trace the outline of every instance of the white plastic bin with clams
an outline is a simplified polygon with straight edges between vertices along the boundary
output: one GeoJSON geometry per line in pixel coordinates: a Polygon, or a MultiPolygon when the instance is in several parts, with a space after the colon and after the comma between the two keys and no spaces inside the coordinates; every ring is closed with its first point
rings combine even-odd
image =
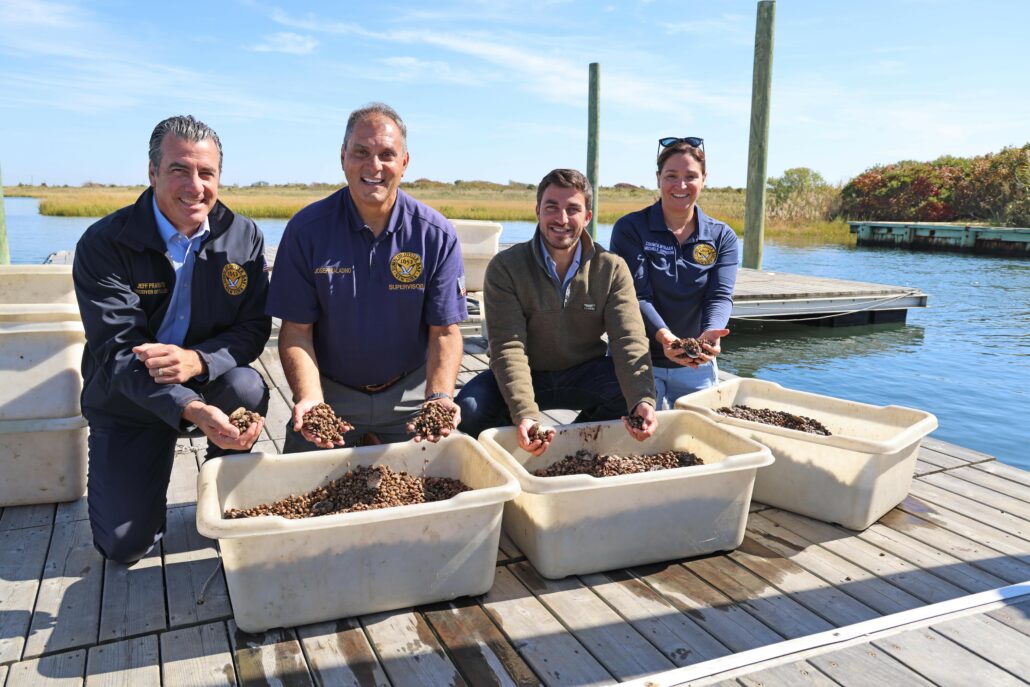
{"type": "Polygon", "coordinates": [[[76,304],[71,265],[0,265],[0,304],[76,304]]]}
{"type": "Polygon", "coordinates": [[[621,421],[559,426],[549,449],[537,458],[519,448],[514,427],[485,430],[478,439],[518,478],[523,492],[505,506],[504,529],[542,575],[552,579],[734,549],[743,539],[756,471],[773,462],[769,450],[751,440],[739,437],[700,415],[682,411],[658,412],[659,427],[655,435],[642,443],[630,437],[621,421]],[[584,475],[536,477],[532,473],[582,449],[608,454],[645,454],[671,450],[690,451],[704,461],[703,465],[601,478],[584,475]]]}
{"type": "Polygon", "coordinates": [[[903,500],[908,493],[921,440],[938,426],[936,417],[928,412],[899,406],[878,406],[784,388],[776,383],[755,379],[737,378],[677,399],[676,407],[704,413],[725,427],[768,446],[776,459],[775,465],[759,473],[754,491],[755,501],[862,531],[903,500]],[[783,411],[816,419],[832,433],[829,437],[721,415],[715,409],[734,405],[783,411]]]}
{"type": "Polygon", "coordinates": [[[518,484],[470,437],[456,434],[437,443],[406,443],[280,455],[257,453],[228,456],[206,461],[198,478],[197,528],[203,535],[218,539],[236,622],[243,631],[254,632],[388,610],[485,593],[493,584],[503,504],[518,492],[518,484]],[[444,501],[299,519],[267,516],[226,520],[222,513],[229,508],[247,508],[305,492],[342,476],[356,466],[385,465],[412,474],[459,479],[473,489],[444,501]]]}

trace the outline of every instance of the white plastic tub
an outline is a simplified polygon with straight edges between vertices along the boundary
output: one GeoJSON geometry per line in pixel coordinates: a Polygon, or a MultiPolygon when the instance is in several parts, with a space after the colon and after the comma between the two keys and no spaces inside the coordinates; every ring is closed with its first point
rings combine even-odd
{"type": "Polygon", "coordinates": [[[452,220],[460,241],[465,270],[466,289],[470,292],[483,291],[486,268],[489,262],[499,249],[499,243],[502,227],[499,223],[487,221],[471,220],[452,220]]]}
{"type": "Polygon", "coordinates": [[[382,611],[485,593],[493,583],[503,504],[518,492],[518,485],[473,439],[457,434],[438,443],[408,443],[281,455],[258,453],[230,456],[206,461],[198,478],[197,528],[203,535],[218,539],[236,622],[241,629],[251,632],[382,611]],[[293,520],[272,516],[229,520],[222,517],[225,508],[251,507],[310,490],[357,467],[379,464],[418,475],[447,477],[463,480],[473,490],[439,502],[293,520]]]}
{"type": "Polygon", "coordinates": [[[85,418],[78,416],[65,418],[26,420],[0,420],[0,507],[70,501],[80,498],[86,491],[87,463],[87,424],[85,418]]]}
{"type": "Polygon", "coordinates": [[[654,436],[642,443],[631,438],[620,421],[561,426],[546,453],[536,458],[519,448],[514,427],[485,430],[478,439],[518,478],[523,492],[505,506],[504,529],[542,575],[555,579],[574,574],[583,574],[734,549],[743,539],[756,470],[773,462],[768,449],[719,427],[715,422],[694,413],[679,411],[658,412],[659,428],[654,436]],[[704,461],[704,465],[604,478],[581,475],[537,477],[530,474],[582,449],[611,454],[643,454],[669,450],[688,450],[704,461]]]}
{"type": "Polygon", "coordinates": [[[72,417],[80,413],[80,397],[82,382],[79,368],[85,342],[83,326],[80,322],[36,322],[32,323],[0,323],[0,420],[39,419],[72,417]]]}
{"type": "Polygon", "coordinates": [[[13,304],[41,303],[45,304],[58,303],[77,304],[73,285],[71,265],[0,265],[0,303],[13,304]]]}
{"type": "Polygon", "coordinates": [[[903,500],[908,493],[921,440],[938,426],[936,417],[924,411],[897,406],[877,406],[788,389],[774,383],[755,379],[736,378],[678,399],[675,406],[704,413],[725,427],[768,446],[776,459],[775,465],[759,473],[753,493],[756,501],[857,530],[865,529],[903,500]],[[832,433],[828,437],[720,415],[715,408],[740,405],[784,411],[817,419],[832,433]]]}

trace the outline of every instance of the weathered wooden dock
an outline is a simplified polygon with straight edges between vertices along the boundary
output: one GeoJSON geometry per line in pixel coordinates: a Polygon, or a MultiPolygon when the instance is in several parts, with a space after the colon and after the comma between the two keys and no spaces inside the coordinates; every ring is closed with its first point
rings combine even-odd
{"type": "Polygon", "coordinates": [[[944,251],[950,251],[1022,257],[1030,257],[1030,228],[1016,228],[928,222],[889,222],[858,221],[849,223],[850,233],[857,234],[857,245],[944,251]]]}
{"type": "MultiPolygon", "coordinates": [[[[731,553],[551,581],[541,578],[521,553],[502,536],[494,586],[485,596],[253,635],[236,629],[216,543],[199,535],[195,527],[196,478],[204,447],[203,439],[180,440],[168,496],[168,531],[160,546],[133,568],[104,562],[92,547],[85,502],[5,508],[0,515],[0,686],[50,685],[536,685],[595,685],[637,680],[637,684],[852,685],[1026,684],[1030,662],[1030,474],[999,463],[990,456],[931,439],[923,442],[910,497],[865,532],[857,533],[759,504],[753,505],[743,546],[731,553]]],[[[281,450],[290,397],[273,342],[257,364],[273,391],[265,434],[257,450],[281,450]]],[[[481,340],[468,339],[460,383],[488,366],[481,340]]],[[[350,593],[346,579],[339,580],[339,594],[350,593]]],[[[570,414],[557,411],[552,420],[567,421],[570,414]]]]}

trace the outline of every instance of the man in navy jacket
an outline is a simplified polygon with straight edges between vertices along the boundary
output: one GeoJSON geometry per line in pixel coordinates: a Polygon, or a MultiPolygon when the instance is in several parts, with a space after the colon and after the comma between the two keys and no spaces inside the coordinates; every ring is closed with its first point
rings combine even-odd
{"type": "Polygon", "coordinates": [[[264,313],[268,281],[262,234],[251,219],[236,215],[216,199],[223,155],[217,133],[191,116],[177,116],[158,123],[150,139],[149,187],[133,205],[119,210],[86,229],[75,250],[73,278],[87,341],[82,364],[83,379],[82,408],[90,426],[88,502],[95,547],[107,558],[131,564],[143,557],[164,533],[166,497],[176,441],[180,433],[195,426],[208,437],[208,457],[248,450],[257,439],[263,423],[255,423],[242,433],[228,421],[228,413],[241,406],[265,415],[269,393],[259,374],[247,365],[258,357],[270,335],[271,321],[264,313]]]}

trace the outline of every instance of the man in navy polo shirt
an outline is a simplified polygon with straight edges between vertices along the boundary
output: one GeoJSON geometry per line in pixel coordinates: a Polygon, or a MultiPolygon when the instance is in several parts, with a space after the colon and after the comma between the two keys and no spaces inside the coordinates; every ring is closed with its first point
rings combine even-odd
{"type": "Polygon", "coordinates": [[[463,266],[459,241],[452,225],[439,213],[398,190],[409,160],[405,126],[399,115],[386,104],[374,103],[350,113],[340,156],[348,186],[300,211],[288,224],[277,253],[266,312],[283,320],[277,346],[295,404],[284,447],[286,453],[333,446],[304,431],[301,417],[314,406],[324,401],[355,428],[344,436],[344,444],[405,441],[410,435],[406,429],[425,402],[436,402],[457,413],[457,406],[451,401],[463,351],[463,340],[457,324],[467,318],[463,266]]]}

